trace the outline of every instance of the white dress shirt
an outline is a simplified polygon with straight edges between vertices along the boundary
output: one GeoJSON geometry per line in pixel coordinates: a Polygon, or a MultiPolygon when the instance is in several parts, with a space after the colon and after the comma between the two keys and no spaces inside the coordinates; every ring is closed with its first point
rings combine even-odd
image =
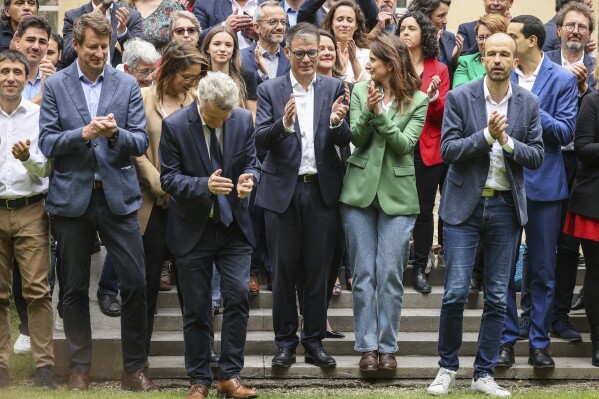
{"type": "Polygon", "coordinates": [[[539,72],[544,60],[545,56],[543,53],[542,57],[537,67],[531,76],[527,78],[523,73],[520,68],[521,67],[516,67],[514,70],[518,77],[518,85],[522,87],[531,92],[539,72]]]}
{"type": "MultiPolygon", "coordinates": [[[[314,117],[314,86],[316,79],[316,74],[306,90],[302,86],[295,78],[292,73],[289,73],[296,105],[296,118],[300,127],[301,145],[302,145],[300,167],[299,165],[298,175],[317,174],[314,145],[314,131],[313,127],[314,117]]],[[[290,134],[294,133],[294,126],[285,126],[285,130],[290,134]]]]}
{"type": "Polygon", "coordinates": [[[52,162],[47,160],[38,148],[40,107],[23,98],[16,110],[9,115],[0,107],[0,166],[0,199],[14,199],[33,196],[39,194],[46,193],[48,189],[48,177],[52,170],[52,162]],[[12,147],[19,141],[25,142],[26,139],[30,140],[30,155],[28,160],[22,162],[14,157],[12,153],[12,147]]]}
{"type": "MultiPolygon", "coordinates": [[[[492,147],[490,158],[490,165],[487,178],[485,184],[485,188],[489,188],[501,191],[506,191],[510,190],[510,184],[507,175],[503,151],[513,153],[514,145],[512,138],[508,136],[508,140],[506,144],[502,145],[492,137],[487,126],[484,130],[484,134],[487,141],[492,147]]],[[[507,116],[509,100],[512,95],[512,87],[510,83],[506,94],[498,104],[492,99],[486,83],[483,86],[487,119],[489,120],[492,113],[495,111],[500,114],[507,116]]]]}
{"type": "MultiPolygon", "coordinates": [[[[253,17],[254,12],[258,5],[258,0],[249,0],[242,8],[236,0],[229,0],[231,4],[233,11],[238,9],[238,15],[242,15],[245,10],[249,15],[253,17]]],[[[255,41],[251,39],[246,38],[241,32],[237,32],[238,44],[239,50],[252,46],[255,41]]]]}

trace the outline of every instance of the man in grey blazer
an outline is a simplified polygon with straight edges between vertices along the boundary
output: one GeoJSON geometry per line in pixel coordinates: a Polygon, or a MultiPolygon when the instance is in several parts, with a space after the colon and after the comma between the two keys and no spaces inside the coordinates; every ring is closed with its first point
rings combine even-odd
{"type": "Polygon", "coordinates": [[[431,394],[445,394],[450,389],[459,366],[458,353],[462,340],[463,309],[467,300],[469,283],[478,245],[482,239],[485,268],[485,302],[479,335],[478,349],[471,388],[489,395],[508,397],[510,393],[496,384],[493,377],[507,305],[507,290],[519,238],[520,229],[527,221],[526,198],[522,168],[537,169],[541,164],[544,157],[538,99],[528,91],[510,83],[510,74],[518,63],[516,42],[503,32],[487,38],[482,60],[487,73],[486,78],[459,87],[447,95],[442,131],[441,152],[444,161],[450,164],[440,207],[440,215],[444,222],[445,257],[447,268],[439,331],[440,371],[427,391],[431,394]]]}
{"type": "Polygon", "coordinates": [[[136,211],[141,207],[141,196],[135,169],[130,157],[143,155],[148,147],[148,138],[145,131],[146,122],[141,95],[135,78],[118,71],[106,64],[112,28],[103,14],[92,12],[79,17],[73,28],[73,44],[78,56],[73,64],[46,80],[40,118],[40,149],[46,157],[54,159],[54,169],[51,175],[45,209],[55,217],[58,244],[62,259],[64,293],[63,316],[69,359],[70,378],[67,388],[71,390],[86,390],[88,386],[92,347],[89,307],[90,254],[97,231],[112,257],[121,286],[122,309],[121,316],[121,334],[124,371],[122,381],[122,388],[132,390],[158,390],[147,376],[146,332],[147,328],[146,305],[145,259],[136,211]]]}

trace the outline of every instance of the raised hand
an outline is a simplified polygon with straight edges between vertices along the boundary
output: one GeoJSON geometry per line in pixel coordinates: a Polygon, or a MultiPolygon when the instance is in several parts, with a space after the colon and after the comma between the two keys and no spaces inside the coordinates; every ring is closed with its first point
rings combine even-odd
{"type": "Polygon", "coordinates": [[[290,98],[286,105],[285,104],[284,113],[284,118],[283,120],[285,127],[292,128],[295,123],[296,115],[297,112],[296,107],[295,99],[293,94],[291,94],[290,98]]]}
{"type": "Polygon", "coordinates": [[[368,86],[368,96],[366,101],[366,105],[367,109],[374,113],[378,116],[382,111],[381,102],[384,96],[380,92],[376,87],[374,82],[372,80],[368,86]]]}
{"type": "Polygon", "coordinates": [[[432,79],[430,84],[427,90],[427,93],[430,99],[433,99],[437,93],[441,82],[441,80],[439,76],[435,75],[432,79]]]}
{"type": "Polygon", "coordinates": [[[344,100],[346,99],[347,94],[346,94],[339,97],[334,103],[332,107],[330,119],[331,125],[335,126],[339,124],[343,119],[347,113],[349,109],[348,105],[344,104],[344,100]]]}
{"type": "Polygon", "coordinates": [[[233,190],[233,185],[232,180],[221,176],[222,172],[222,169],[218,169],[209,177],[208,182],[208,188],[211,193],[215,195],[223,194],[227,195],[233,190]]]}
{"type": "Polygon", "coordinates": [[[249,16],[241,14],[239,14],[239,9],[235,9],[231,15],[225,20],[224,25],[228,26],[236,32],[242,31],[251,26],[254,20],[249,16]]]}
{"type": "Polygon", "coordinates": [[[262,74],[267,74],[267,68],[266,61],[264,60],[262,52],[261,53],[262,48],[258,42],[254,51],[255,61],[258,68],[262,74]]]}
{"type": "Polygon", "coordinates": [[[488,127],[490,135],[502,145],[507,142],[507,136],[505,132],[508,127],[507,118],[504,114],[500,114],[494,110],[489,119],[488,127]]]}
{"type": "Polygon", "coordinates": [[[126,7],[121,7],[116,11],[117,25],[117,33],[119,36],[125,33],[127,26],[129,11],[126,7]]]}
{"type": "Polygon", "coordinates": [[[251,173],[246,173],[239,176],[237,186],[238,198],[243,199],[247,197],[252,191],[254,185],[253,176],[251,173]]]}

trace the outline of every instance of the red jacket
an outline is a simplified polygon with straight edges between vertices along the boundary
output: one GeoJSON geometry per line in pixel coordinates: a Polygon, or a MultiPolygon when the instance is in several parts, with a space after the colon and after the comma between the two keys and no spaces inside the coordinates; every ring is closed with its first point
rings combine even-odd
{"type": "Polygon", "coordinates": [[[419,140],[420,151],[422,159],[425,165],[430,166],[443,162],[440,153],[441,129],[443,117],[446,95],[450,88],[450,80],[447,67],[443,63],[428,58],[424,63],[424,67],[422,79],[421,91],[426,94],[433,77],[437,75],[441,80],[438,99],[429,103],[428,111],[422,133],[419,140]]]}

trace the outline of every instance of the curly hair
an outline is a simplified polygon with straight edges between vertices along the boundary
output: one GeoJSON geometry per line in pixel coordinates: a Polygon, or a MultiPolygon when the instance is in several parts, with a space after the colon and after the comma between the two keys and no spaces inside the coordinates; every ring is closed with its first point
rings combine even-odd
{"type": "MultiPolygon", "coordinates": [[[[401,27],[403,21],[407,18],[413,18],[419,26],[421,30],[421,42],[420,46],[425,59],[436,59],[439,55],[440,52],[437,37],[437,31],[430,19],[420,12],[415,12],[409,11],[398,21],[397,26],[401,27]]],[[[399,27],[396,32],[396,36],[401,36],[401,30],[399,27]]]]}
{"type": "Polygon", "coordinates": [[[322,23],[322,28],[330,32],[334,35],[332,28],[333,21],[335,17],[336,10],[341,7],[348,7],[353,9],[356,16],[356,29],[352,37],[358,48],[368,48],[369,44],[367,33],[366,22],[364,14],[358,5],[352,0],[341,0],[330,9],[322,23]]]}

